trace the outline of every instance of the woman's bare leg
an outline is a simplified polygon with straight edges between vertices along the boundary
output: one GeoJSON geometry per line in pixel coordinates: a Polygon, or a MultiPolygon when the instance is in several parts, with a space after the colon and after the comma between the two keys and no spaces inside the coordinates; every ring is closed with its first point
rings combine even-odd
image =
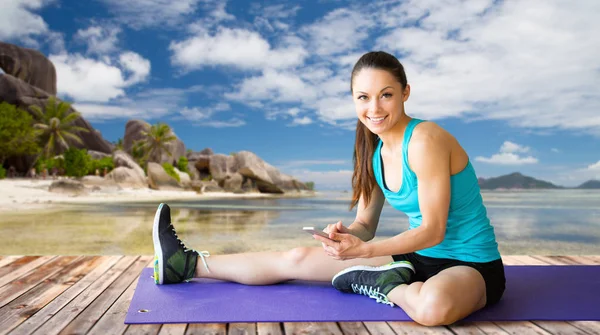
{"type": "Polygon", "coordinates": [[[415,321],[423,325],[430,326],[447,325],[457,321],[484,307],[486,303],[486,292],[485,281],[479,272],[471,267],[463,266],[456,266],[444,270],[424,282],[415,282],[409,285],[400,285],[393,289],[388,295],[389,300],[399,306],[415,321]]]}
{"type": "Polygon", "coordinates": [[[287,251],[277,252],[260,252],[223,255],[215,255],[205,258],[210,272],[207,271],[200,257],[198,257],[195,276],[236,282],[251,285],[261,285],[272,284],[293,279],[323,281],[331,281],[335,274],[348,267],[357,265],[380,266],[392,262],[392,256],[384,256],[365,259],[336,260],[327,255],[321,247],[299,247],[287,251]]]}

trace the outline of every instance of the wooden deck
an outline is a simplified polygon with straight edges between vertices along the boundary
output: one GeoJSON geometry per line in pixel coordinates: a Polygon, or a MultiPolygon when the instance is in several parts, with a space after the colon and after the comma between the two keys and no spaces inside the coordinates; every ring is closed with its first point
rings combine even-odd
{"type": "MultiPolygon", "coordinates": [[[[424,327],[408,322],[275,323],[125,325],[124,319],[142,268],[151,266],[152,256],[0,256],[0,334],[202,334],[424,334],[600,334],[600,322],[549,322],[545,321],[521,322],[481,322],[459,323],[446,327],[424,327]]],[[[504,256],[506,265],[532,264],[547,265],[600,264],[600,256],[504,256]]]]}

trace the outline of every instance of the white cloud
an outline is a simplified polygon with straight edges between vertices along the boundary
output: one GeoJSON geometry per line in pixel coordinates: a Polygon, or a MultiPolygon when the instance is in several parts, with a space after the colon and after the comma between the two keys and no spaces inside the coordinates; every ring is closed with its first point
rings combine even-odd
{"type": "Polygon", "coordinates": [[[59,95],[66,95],[77,102],[105,102],[125,95],[124,89],[129,86],[145,80],[150,70],[150,62],[134,52],[127,52],[120,55],[119,63],[121,67],[112,64],[109,58],[99,60],[85,57],[79,54],[67,54],[51,55],[49,58],[55,66],[57,74],[57,87],[59,95]],[[129,77],[125,79],[125,73],[130,73],[129,77]]]}
{"type": "Polygon", "coordinates": [[[195,125],[200,126],[204,126],[217,128],[238,127],[244,126],[246,123],[245,121],[238,118],[234,118],[224,121],[216,120],[205,122],[195,124],[195,125]]]}
{"type": "Polygon", "coordinates": [[[520,145],[509,141],[505,141],[502,145],[500,149],[501,154],[502,153],[525,153],[530,151],[530,147],[522,146],[520,145]]]}
{"type": "Polygon", "coordinates": [[[21,39],[32,44],[33,43],[32,36],[44,34],[49,31],[48,26],[42,17],[33,11],[39,10],[46,5],[49,1],[39,0],[11,0],[9,1],[3,1],[1,5],[0,16],[0,40],[4,40],[21,39]]]}
{"type": "Polygon", "coordinates": [[[314,24],[304,27],[301,31],[310,37],[309,42],[314,53],[323,56],[327,56],[351,52],[361,47],[363,41],[369,37],[368,29],[374,26],[375,24],[371,17],[363,11],[359,11],[348,8],[339,8],[331,12],[314,24]]]}
{"type": "Polygon", "coordinates": [[[267,41],[257,32],[241,29],[220,28],[216,34],[200,33],[193,37],[179,42],[172,42],[169,47],[173,54],[171,60],[174,65],[180,66],[189,71],[217,65],[226,66],[247,70],[253,69],[258,70],[266,68],[284,68],[302,64],[307,53],[300,45],[291,45],[281,49],[273,49],[267,41]]]}
{"type": "Polygon", "coordinates": [[[87,103],[76,103],[72,105],[77,111],[81,113],[84,118],[91,121],[100,121],[114,119],[127,119],[136,118],[145,119],[158,117],[167,114],[170,110],[162,108],[154,108],[152,111],[135,105],[115,105],[87,103]]]}
{"type": "Polygon", "coordinates": [[[588,166],[587,169],[588,170],[600,172],[600,159],[599,161],[595,163],[588,166]]]}
{"type": "Polygon", "coordinates": [[[144,81],[148,76],[150,72],[150,61],[144,58],[138,54],[133,52],[123,52],[119,57],[119,62],[125,72],[130,73],[130,77],[126,80],[125,85],[128,86],[144,81]]]}
{"type": "Polygon", "coordinates": [[[162,118],[177,110],[186,103],[188,94],[197,92],[198,87],[191,87],[186,89],[166,88],[145,90],[135,94],[114,99],[109,103],[95,103],[77,102],[73,104],[76,110],[80,112],[87,120],[94,121],[102,121],[112,119],[125,119],[140,118],[145,120],[150,119],[162,118]]]}
{"type": "Polygon", "coordinates": [[[247,122],[237,117],[231,118],[228,120],[215,120],[216,115],[222,112],[231,111],[231,106],[227,103],[221,102],[212,106],[203,108],[196,107],[190,108],[186,107],[180,110],[179,113],[180,117],[193,122],[194,126],[219,128],[244,126],[247,122]]]}
{"type": "Polygon", "coordinates": [[[204,121],[204,120],[208,121],[208,119],[216,113],[231,110],[231,106],[227,103],[221,102],[211,107],[203,108],[194,107],[192,108],[184,107],[179,113],[182,117],[188,120],[193,121],[204,121]]]}
{"type": "Polygon", "coordinates": [[[411,97],[407,103],[407,111],[424,118],[439,118],[469,113],[468,118],[506,120],[514,127],[580,129],[600,135],[599,94],[600,77],[592,69],[600,69],[600,41],[595,34],[600,28],[596,13],[600,12],[600,2],[592,0],[567,3],[554,1],[496,2],[491,1],[460,2],[451,6],[443,2],[410,0],[393,7],[383,8],[386,25],[392,29],[390,33],[379,38],[376,47],[404,55],[403,60],[412,88],[411,97]],[[419,27],[409,24],[420,18],[419,27]]]}
{"type": "Polygon", "coordinates": [[[312,124],[313,122],[313,120],[309,117],[305,116],[301,118],[294,118],[292,121],[291,125],[305,125],[312,124]]]}
{"type": "Polygon", "coordinates": [[[292,7],[286,4],[269,5],[263,6],[262,4],[252,3],[250,13],[255,15],[254,21],[254,25],[259,28],[263,28],[271,32],[278,30],[287,31],[290,27],[290,23],[288,21],[297,14],[301,7],[297,5],[292,7]]]}
{"type": "Polygon", "coordinates": [[[292,72],[287,72],[272,70],[265,70],[261,76],[251,77],[246,79],[239,85],[238,92],[226,94],[225,97],[241,101],[261,101],[288,102],[294,102],[309,101],[315,98],[317,94],[314,87],[306,83],[292,72]]]}
{"type": "Polygon", "coordinates": [[[132,0],[128,1],[116,0],[102,0],[119,22],[126,24],[135,29],[140,29],[150,27],[175,27],[179,24],[183,23],[185,19],[195,13],[199,0],[180,0],[176,1],[164,0],[132,0]]]}
{"type": "Polygon", "coordinates": [[[74,37],[77,41],[87,44],[87,52],[90,54],[94,54],[103,55],[111,53],[117,50],[118,39],[118,35],[121,31],[121,29],[117,27],[112,27],[92,26],[85,29],[81,29],[77,31],[74,37]]]}
{"type": "Polygon", "coordinates": [[[512,153],[498,153],[500,154],[495,154],[488,158],[480,156],[476,157],[476,161],[495,164],[504,165],[517,165],[534,164],[538,162],[536,158],[529,156],[525,157],[521,157],[516,154],[512,153]]]}
{"type": "Polygon", "coordinates": [[[538,162],[538,159],[531,156],[522,157],[517,154],[520,153],[525,153],[530,151],[529,147],[522,146],[518,144],[509,141],[505,141],[500,148],[499,153],[495,154],[488,158],[488,157],[477,156],[475,160],[481,162],[502,165],[517,165],[534,164],[538,162]]]}
{"type": "Polygon", "coordinates": [[[551,151],[555,153],[560,153],[561,151],[559,149],[555,148],[551,148],[551,151]]]}

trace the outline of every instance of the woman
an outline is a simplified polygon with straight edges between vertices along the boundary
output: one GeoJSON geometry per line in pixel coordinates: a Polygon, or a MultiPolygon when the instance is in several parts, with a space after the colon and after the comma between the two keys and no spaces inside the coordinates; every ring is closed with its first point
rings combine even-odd
{"type": "Polygon", "coordinates": [[[330,225],[325,230],[331,239],[312,235],[322,243],[322,247],[297,248],[282,252],[266,252],[211,256],[208,260],[208,253],[187,249],[177,237],[170,221],[169,207],[162,203],[159,207],[154,221],[155,279],[157,284],[183,282],[195,277],[205,277],[253,285],[271,284],[293,279],[330,281],[340,291],[364,294],[380,302],[401,307],[414,321],[427,326],[451,324],[488,305],[496,303],[503,295],[505,284],[504,270],[493,229],[487,216],[474,170],[466,153],[454,137],[435,124],[412,118],[405,114],[404,105],[411,93],[403,67],[395,57],[385,52],[371,52],[362,56],[355,65],[351,77],[351,90],[358,118],[354,156],[353,193],[351,208],[357,206],[356,220],[347,228],[340,222],[330,225]],[[374,237],[385,200],[409,216],[410,229],[388,239],[366,243],[374,237]],[[203,263],[197,266],[198,257],[203,263]]]}

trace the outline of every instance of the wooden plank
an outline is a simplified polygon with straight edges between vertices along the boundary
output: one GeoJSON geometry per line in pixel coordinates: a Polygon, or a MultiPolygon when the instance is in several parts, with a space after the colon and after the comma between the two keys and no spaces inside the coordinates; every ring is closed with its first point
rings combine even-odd
{"type": "Polygon", "coordinates": [[[102,275],[122,258],[121,256],[103,256],[92,259],[89,263],[84,263],[82,273],[77,275],[57,285],[53,283],[48,283],[51,288],[47,293],[43,293],[39,295],[40,299],[44,302],[37,305],[32,305],[27,309],[21,312],[22,316],[31,316],[17,327],[10,335],[30,334],[57,313],[65,306],[98,279],[102,275]],[[44,307],[38,311],[41,305],[44,307]],[[45,301],[50,301],[47,305],[45,301]]]}
{"type": "Polygon", "coordinates": [[[67,325],[59,334],[83,333],[87,333],[93,326],[111,306],[118,298],[132,283],[135,279],[139,278],[142,269],[145,268],[154,256],[142,256],[131,265],[114,281],[90,304],[83,307],[85,309],[67,325]]]}
{"type": "Polygon", "coordinates": [[[520,335],[521,334],[531,334],[548,335],[552,335],[552,334],[532,323],[527,321],[516,321],[512,322],[493,322],[498,326],[510,334],[520,335]]]}
{"type": "Polygon", "coordinates": [[[548,265],[548,263],[547,262],[533,257],[528,255],[518,255],[520,256],[515,256],[518,262],[519,262],[525,265],[548,265]]]}
{"type": "Polygon", "coordinates": [[[545,263],[547,264],[540,264],[543,265],[568,265],[561,261],[549,256],[547,256],[533,255],[535,256],[531,256],[531,257],[539,260],[545,263]]]}
{"type": "Polygon", "coordinates": [[[187,325],[188,324],[164,324],[161,328],[158,334],[161,335],[184,335],[186,331],[187,325]]]}
{"type": "Polygon", "coordinates": [[[70,263],[83,257],[79,256],[63,256],[55,258],[39,267],[39,268],[27,275],[12,281],[4,286],[0,287],[0,307],[4,306],[28,290],[47,278],[58,272],[70,263]]]}
{"type": "Polygon", "coordinates": [[[228,335],[256,335],[256,324],[254,323],[229,323],[228,335]]]}
{"type": "Polygon", "coordinates": [[[339,322],[338,324],[341,329],[343,334],[346,335],[369,335],[369,332],[362,322],[339,322]]]}
{"type": "Polygon", "coordinates": [[[519,256],[511,255],[502,255],[502,260],[504,265],[519,265],[524,263],[519,260],[519,256]]]}
{"type": "Polygon", "coordinates": [[[590,334],[585,331],[578,328],[567,322],[561,321],[533,321],[533,323],[552,334],[559,335],[585,335],[590,334]]]}
{"type": "Polygon", "coordinates": [[[568,256],[572,259],[580,263],[580,264],[593,265],[600,265],[600,258],[597,258],[593,256],[584,255],[582,256],[568,256]]]}
{"type": "MultiPolygon", "coordinates": [[[[73,287],[74,283],[79,279],[87,274],[99,264],[108,259],[105,258],[88,256],[81,258],[65,267],[19,297],[0,309],[0,334],[6,333],[21,324],[28,321],[36,327],[35,321],[40,319],[42,314],[35,314],[41,309],[66,290],[73,287]]],[[[26,333],[33,329],[26,326],[26,333]]]]}
{"type": "Polygon", "coordinates": [[[0,268],[5,266],[17,260],[23,256],[10,255],[8,256],[4,256],[0,261],[0,268]]]}
{"type": "Polygon", "coordinates": [[[395,334],[395,333],[389,325],[385,322],[363,322],[363,323],[369,332],[373,335],[380,335],[395,334]]]}
{"type": "Polygon", "coordinates": [[[119,262],[93,283],[86,288],[83,292],[72,300],[63,308],[55,314],[39,328],[33,333],[46,335],[55,334],[59,332],[73,320],[109,286],[139,257],[137,256],[124,256],[119,262]]]}
{"type": "Polygon", "coordinates": [[[282,335],[284,334],[281,323],[277,322],[261,322],[257,323],[257,331],[258,335],[282,335]]]}
{"type": "Polygon", "coordinates": [[[129,325],[129,326],[124,334],[127,335],[156,335],[160,331],[161,325],[159,324],[147,324],[139,325],[135,324],[137,325],[129,325]]]}
{"type": "Polygon", "coordinates": [[[415,322],[388,322],[389,326],[398,334],[405,334],[409,335],[416,334],[433,334],[452,335],[451,331],[445,327],[441,326],[433,326],[429,327],[423,326],[415,322]]]}
{"type": "Polygon", "coordinates": [[[480,321],[478,322],[471,322],[471,324],[475,325],[480,329],[489,335],[503,335],[510,334],[504,330],[497,325],[492,322],[488,321],[480,321]]]}
{"type": "Polygon", "coordinates": [[[477,326],[470,322],[469,323],[460,321],[459,322],[455,322],[454,324],[447,326],[454,334],[461,335],[485,335],[486,333],[479,328],[477,326]]]}
{"type": "MultiPolygon", "coordinates": [[[[186,331],[186,335],[225,335],[227,332],[227,324],[223,323],[209,323],[205,324],[189,324],[186,331]]],[[[261,334],[260,329],[259,330],[259,334],[261,334]]]]}
{"type": "Polygon", "coordinates": [[[289,335],[321,334],[342,335],[342,333],[338,326],[335,322],[285,322],[284,327],[285,333],[289,335]]]}
{"type": "Polygon", "coordinates": [[[52,259],[57,256],[25,256],[11,263],[4,267],[0,268],[0,287],[5,285],[10,282],[26,274],[32,270],[38,267],[52,259]]]}
{"type": "MultiPolygon", "coordinates": [[[[125,332],[128,326],[124,321],[132,298],[139,279],[139,277],[134,280],[134,281],[117,300],[106,312],[87,334],[92,335],[99,334],[97,335],[112,334],[121,334],[125,332]]],[[[151,260],[146,266],[152,263],[151,260]]]]}
{"type": "Polygon", "coordinates": [[[600,322],[598,321],[570,321],[569,323],[574,326],[589,333],[589,334],[600,335],[600,322]]]}

